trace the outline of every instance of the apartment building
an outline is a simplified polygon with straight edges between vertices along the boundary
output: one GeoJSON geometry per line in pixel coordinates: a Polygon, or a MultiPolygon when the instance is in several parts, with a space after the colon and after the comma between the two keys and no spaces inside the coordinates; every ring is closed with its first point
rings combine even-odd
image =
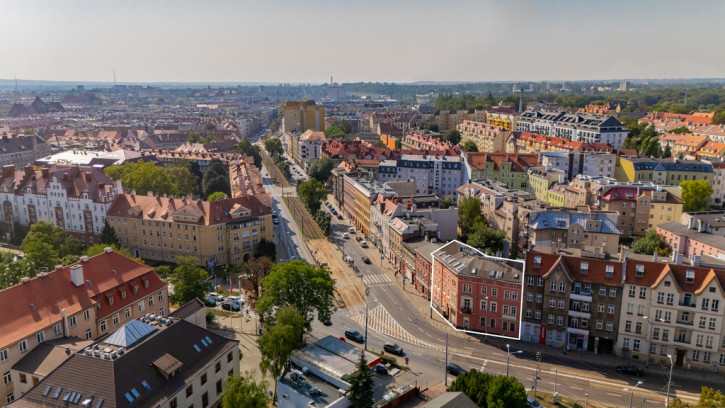
{"type": "Polygon", "coordinates": [[[679,221],[684,205],[683,201],[671,193],[660,188],[652,189],[644,189],[637,187],[614,187],[609,189],[604,193],[599,201],[602,210],[614,212],[619,214],[617,227],[621,232],[623,237],[641,236],[646,234],[647,230],[655,228],[661,224],[673,221],[679,221]]]}
{"type": "MultiPolygon", "coordinates": [[[[493,125],[502,127],[508,131],[516,130],[518,118],[513,110],[511,109],[500,107],[492,107],[492,109],[485,111],[485,119],[486,123],[493,125]]],[[[475,114],[479,112],[477,110],[471,118],[479,122],[478,116],[482,116],[475,114]]]]}
{"type": "Polygon", "coordinates": [[[465,120],[456,127],[461,135],[461,140],[460,145],[468,141],[473,141],[476,145],[479,152],[506,153],[506,143],[509,138],[511,132],[503,127],[486,123],[465,120]]]}
{"type": "Polygon", "coordinates": [[[403,154],[396,160],[382,160],[378,167],[378,181],[383,182],[398,180],[409,180],[414,179],[416,183],[416,193],[425,195],[434,194],[440,197],[450,196],[456,198],[456,189],[463,183],[464,177],[463,160],[457,156],[418,154],[403,154]]]}
{"type": "Polygon", "coordinates": [[[488,179],[505,183],[509,189],[525,190],[528,191],[528,173],[529,169],[540,165],[537,154],[518,154],[498,153],[476,152],[468,152],[464,154],[465,164],[465,169],[466,179],[471,180],[477,180],[488,179]]]}
{"type": "Polygon", "coordinates": [[[114,228],[121,242],[133,252],[135,256],[156,261],[175,262],[177,257],[196,257],[198,265],[207,267],[228,264],[235,265],[246,261],[252,257],[257,246],[262,239],[273,241],[272,210],[254,196],[229,198],[212,202],[192,199],[154,196],[150,193],[143,196],[133,192],[119,195],[108,211],[109,224],[114,228]]]}
{"type": "Polygon", "coordinates": [[[283,111],[283,115],[282,128],[283,132],[296,133],[302,133],[309,129],[316,131],[324,131],[324,124],[325,110],[323,105],[316,105],[314,100],[309,100],[300,102],[288,101],[284,104],[283,111]]]}
{"type": "Polygon", "coordinates": [[[22,168],[26,166],[33,165],[35,161],[50,154],[51,152],[51,146],[44,140],[36,135],[22,135],[20,134],[8,136],[7,132],[0,137],[0,166],[4,166],[11,165],[17,168],[22,168]]]}
{"type": "Polygon", "coordinates": [[[66,166],[57,165],[39,170],[29,166],[22,171],[16,171],[13,166],[4,166],[0,175],[0,197],[4,203],[0,221],[5,234],[10,234],[14,221],[25,227],[39,221],[46,221],[62,228],[81,240],[84,244],[89,246],[99,242],[101,230],[108,210],[116,197],[122,190],[120,181],[115,181],[106,176],[100,168],[85,166],[66,166]]]}
{"type": "Polygon", "coordinates": [[[520,117],[517,123],[517,131],[537,133],[578,142],[591,143],[602,143],[611,145],[613,149],[618,149],[624,141],[628,134],[628,130],[624,129],[621,122],[613,116],[607,116],[567,112],[563,110],[527,110],[520,117]]]}
{"type": "Polygon", "coordinates": [[[523,267],[521,262],[505,260],[484,255],[474,248],[454,240],[433,253],[431,285],[433,306],[450,322],[458,328],[477,331],[488,334],[518,338],[521,330],[519,323],[521,318],[523,267]]]}
{"type": "Polygon", "coordinates": [[[674,253],[682,255],[692,259],[696,256],[709,256],[720,259],[725,259],[725,237],[719,234],[715,234],[708,230],[708,226],[703,222],[692,218],[685,224],[675,221],[661,224],[656,227],[658,234],[662,235],[667,243],[672,249],[674,253]]]}
{"type": "Polygon", "coordinates": [[[562,184],[566,179],[566,171],[556,168],[535,167],[528,170],[528,190],[538,199],[544,202],[548,202],[549,190],[554,184],[562,184]]]}
{"type": "Polygon", "coordinates": [[[616,155],[611,153],[595,152],[543,152],[539,154],[539,160],[544,167],[559,169],[565,172],[567,180],[573,180],[578,174],[596,177],[614,177],[616,166],[616,155]]]}
{"type": "Polygon", "coordinates": [[[672,356],[674,366],[713,372],[721,371],[725,365],[725,338],[723,328],[723,314],[720,304],[724,304],[725,270],[697,266],[630,259],[625,261],[626,269],[619,323],[619,334],[616,350],[622,358],[648,361],[652,364],[669,364],[668,354],[672,356]]]}
{"type": "Polygon", "coordinates": [[[706,180],[710,185],[713,179],[713,168],[711,164],[695,160],[683,160],[671,158],[666,159],[650,158],[642,158],[626,156],[620,156],[617,162],[617,166],[615,172],[615,178],[620,181],[627,182],[644,182],[648,181],[660,185],[671,185],[678,186],[682,181],[695,180],[706,180]]]}
{"type": "Polygon", "coordinates": [[[45,343],[61,342],[69,347],[83,339],[94,339],[110,332],[127,322],[147,313],[163,316],[169,312],[167,284],[159,279],[152,268],[129,259],[107,248],[104,253],[89,258],[84,256],[77,263],[40,274],[34,278],[25,278],[23,282],[0,292],[0,327],[4,327],[0,335],[0,370],[3,374],[4,381],[0,388],[0,400],[10,403],[26,392],[50,371],[66,358],[64,354],[54,363],[50,362],[43,367],[33,366],[34,370],[26,370],[24,361],[41,359],[46,353],[45,345],[36,355],[35,350],[45,343]]]}
{"type": "MultiPolygon", "coordinates": [[[[321,157],[321,147],[325,142],[325,136],[323,131],[317,131],[307,130],[298,137],[296,142],[297,146],[294,158],[297,163],[307,171],[309,171],[311,165],[321,157]]],[[[295,134],[291,137],[295,138],[295,134]]]]}
{"type": "Polygon", "coordinates": [[[703,135],[681,134],[666,133],[658,137],[660,145],[663,150],[669,145],[672,155],[676,157],[680,155],[690,155],[695,156],[698,151],[709,141],[708,137],[703,135]]]}
{"type": "Polygon", "coordinates": [[[614,213],[585,213],[562,210],[558,211],[551,210],[544,212],[540,212],[535,215],[531,216],[528,227],[529,250],[538,247],[575,248],[605,254],[616,254],[618,250],[620,231],[616,228],[618,215],[614,213]]]}
{"type": "Polygon", "coordinates": [[[238,341],[225,338],[186,321],[149,315],[141,320],[132,320],[94,344],[72,355],[26,394],[8,406],[14,408],[64,407],[75,405],[100,408],[104,406],[123,407],[211,407],[219,404],[224,392],[224,381],[239,372],[239,362],[238,341]]]}
{"type": "Polygon", "coordinates": [[[521,340],[533,343],[543,344],[563,350],[578,350],[610,354],[614,352],[619,324],[622,293],[623,267],[621,262],[599,259],[591,259],[565,255],[529,251],[526,256],[526,280],[523,291],[525,297],[523,307],[522,333],[521,340]]]}

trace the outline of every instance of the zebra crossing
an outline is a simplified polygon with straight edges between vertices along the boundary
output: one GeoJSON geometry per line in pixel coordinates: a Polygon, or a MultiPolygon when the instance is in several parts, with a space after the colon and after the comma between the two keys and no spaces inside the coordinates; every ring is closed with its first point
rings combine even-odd
{"type": "Polygon", "coordinates": [[[391,279],[385,274],[372,274],[368,275],[364,275],[362,279],[364,283],[368,286],[379,285],[383,285],[392,284],[391,279]]]}
{"type": "MultiPolygon", "coordinates": [[[[392,316],[381,304],[369,310],[368,317],[368,329],[372,330],[402,341],[410,343],[414,345],[432,350],[441,351],[443,350],[425,342],[407,332],[392,316]]],[[[365,327],[365,312],[352,318],[362,326],[365,327]]]]}

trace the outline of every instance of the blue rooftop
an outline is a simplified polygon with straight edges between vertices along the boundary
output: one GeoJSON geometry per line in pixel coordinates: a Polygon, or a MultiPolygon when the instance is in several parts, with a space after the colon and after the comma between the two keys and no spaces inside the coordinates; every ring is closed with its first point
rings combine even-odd
{"type": "Polygon", "coordinates": [[[104,342],[104,343],[121,347],[129,347],[154,332],[157,328],[137,320],[132,320],[111,334],[104,342]]]}

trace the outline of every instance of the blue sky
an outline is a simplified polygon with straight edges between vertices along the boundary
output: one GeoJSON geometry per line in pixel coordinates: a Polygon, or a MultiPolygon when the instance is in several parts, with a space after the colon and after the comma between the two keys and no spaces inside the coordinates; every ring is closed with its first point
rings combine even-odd
{"type": "Polygon", "coordinates": [[[356,1],[334,0],[94,0],[0,0],[0,78],[13,78],[82,81],[111,81],[115,68],[119,82],[197,81],[264,82],[326,82],[332,74],[338,82],[370,81],[401,82],[432,81],[569,80],[623,78],[678,78],[725,77],[725,27],[721,20],[725,13],[725,1],[553,0],[547,1],[461,0],[374,0],[356,1]]]}

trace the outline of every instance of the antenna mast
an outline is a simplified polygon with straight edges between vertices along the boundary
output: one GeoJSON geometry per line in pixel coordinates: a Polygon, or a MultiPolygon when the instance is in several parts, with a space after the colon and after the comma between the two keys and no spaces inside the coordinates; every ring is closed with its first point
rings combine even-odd
{"type": "Polygon", "coordinates": [[[114,85],[116,85],[116,76],[115,69],[113,69],[113,73],[114,85]]]}

